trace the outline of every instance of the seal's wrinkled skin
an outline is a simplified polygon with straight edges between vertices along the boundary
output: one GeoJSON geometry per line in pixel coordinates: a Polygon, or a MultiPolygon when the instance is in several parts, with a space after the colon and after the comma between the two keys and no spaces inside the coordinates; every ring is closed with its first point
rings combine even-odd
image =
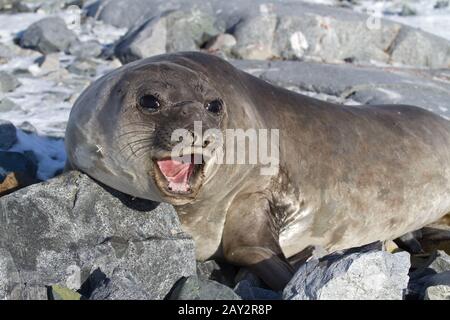
{"type": "Polygon", "coordinates": [[[195,240],[198,259],[223,258],[233,264],[251,267],[273,289],[281,289],[292,276],[292,268],[287,259],[293,257],[314,244],[330,251],[363,245],[379,240],[393,239],[436,220],[450,211],[450,125],[448,121],[421,108],[399,105],[373,106],[341,106],[313,99],[269,84],[235,68],[228,63],[214,56],[200,53],[179,53],[156,56],[124,66],[96,81],[82,94],[73,107],[66,132],[66,143],[69,166],[83,171],[106,185],[136,197],[171,203],[176,207],[183,227],[195,240]],[[189,192],[179,193],[169,191],[155,161],[168,156],[173,144],[170,140],[172,131],[178,128],[192,129],[193,121],[202,121],[204,130],[211,128],[255,128],[280,129],[280,168],[275,176],[261,176],[260,165],[219,165],[206,162],[196,168],[189,192]],[[140,97],[150,94],[157,97],[162,104],[157,112],[147,113],[138,104],[140,97]],[[211,114],[205,108],[207,102],[216,99],[223,101],[223,110],[218,114],[211,114]]]}

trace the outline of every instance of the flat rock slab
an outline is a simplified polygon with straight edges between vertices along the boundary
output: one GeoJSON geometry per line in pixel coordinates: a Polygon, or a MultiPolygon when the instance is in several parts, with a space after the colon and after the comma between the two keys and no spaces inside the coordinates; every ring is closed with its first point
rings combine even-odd
{"type": "Polygon", "coordinates": [[[424,70],[358,66],[349,64],[328,64],[294,61],[256,61],[234,60],[232,63],[237,67],[260,78],[276,85],[296,91],[305,91],[317,94],[324,94],[340,98],[344,103],[349,102],[354,103],[375,105],[382,104],[406,104],[421,107],[450,119],[450,80],[444,70],[428,71],[424,70]]]}
{"type": "Polygon", "coordinates": [[[43,183],[25,188],[7,196],[0,198],[0,299],[47,299],[47,286],[58,285],[82,292],[85,298],[118,299],[163,299],[179,279],[196,273],[195,254],[193,240],[181,231],[176,213],[170,205],[135,199],[101,186],[86,175],[73,171],[43,183]]]}

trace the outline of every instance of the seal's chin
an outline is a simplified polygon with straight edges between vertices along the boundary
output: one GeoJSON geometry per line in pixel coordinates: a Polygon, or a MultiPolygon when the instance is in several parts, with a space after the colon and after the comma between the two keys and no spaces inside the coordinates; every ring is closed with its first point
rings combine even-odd
{"type": "Polygon", "coordinates": [[[162,193],[170,198],[194,198],[196,195],[202,183],[203,177],[204,162],[196,160],[203,158],[198,158],[193,154],[182,161],[177,159],[173,159],[169,157],[166,158],[154,159],[154,164],[155,182],[162,193]]]}

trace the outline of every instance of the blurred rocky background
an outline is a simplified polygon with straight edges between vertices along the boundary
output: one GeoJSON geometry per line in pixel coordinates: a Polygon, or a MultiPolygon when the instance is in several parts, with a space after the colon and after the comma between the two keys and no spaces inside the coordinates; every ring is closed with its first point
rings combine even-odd
{"type": "Polygon", "coordinates": [[[167,52],[198,50],[221,56],[236,66],[266,81],[316,98],[341,104],[371,104],[394,103],[416,105],[450,119],[450,6],[448,0],[310,0],[306,1],[258,0],[209,1],[195,0],[0,0],[0,196],[0,298],[19,299],[307,299],[450,299],[450,217],[393,242],[380,243],[327,255],[316,248],[313,257],[299,268],[295,276],[283,292],[271,292],[253,273],[217,262],[195,263],[193,241],[181,231],[173,208],[167,205],[140,202],[98,185],[86,176],[78,173],[61,175],[65,160],[64,131],[71,107],[78,96],[93,80],[122,65],[135,60],[167,52]]]}

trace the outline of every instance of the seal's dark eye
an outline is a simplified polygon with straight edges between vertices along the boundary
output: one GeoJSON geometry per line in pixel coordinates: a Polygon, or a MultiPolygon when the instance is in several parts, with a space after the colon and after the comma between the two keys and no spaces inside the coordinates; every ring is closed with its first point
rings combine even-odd
{"type": "Polygon", "coordinates": [[[223,102],[219,99],[215,100],[214,100],[206,104],[205,109],[206,107],[206,110],[212,113],[218,114],[222,111],[223,107],[223,102]]]}
{"type": "Polygon", "coordinates": [[[151,95],[143,95],[139,100],[139,105],[145,110],[151,112],[156,112],[160,107],[160,103],[158,99],[155,96],[151,95]]]}

